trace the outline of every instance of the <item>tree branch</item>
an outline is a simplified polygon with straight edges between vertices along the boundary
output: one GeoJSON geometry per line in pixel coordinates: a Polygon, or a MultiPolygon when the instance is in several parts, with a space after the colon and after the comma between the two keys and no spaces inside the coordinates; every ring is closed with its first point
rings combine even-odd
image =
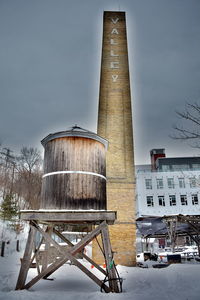
{"type": "Polygon", "coordinates": [[[185,121],[189,121],[188,126],[184,126],[174,125],[173,128],[174,129],[176,133],[169,136],[172,138],[177,140],[181,140],[185,141],[186,140],[199,141],[192,145],[191,146],[195,148],[199,148],[200,146],[200,105],[197,103],[192,104],[190,103],[186,103],[185,109],[183,112],[177,111],[176,112],[177,116],[184,122],[185,121]]]}

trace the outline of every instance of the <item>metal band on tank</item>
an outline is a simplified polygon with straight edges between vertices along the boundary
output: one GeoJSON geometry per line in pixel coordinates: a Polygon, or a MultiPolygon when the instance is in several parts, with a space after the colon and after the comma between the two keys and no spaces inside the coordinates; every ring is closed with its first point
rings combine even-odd
{"type": "Polygon", "coordinates": [[[82,171],[56,171],[54,172],[47,173],[43,175],[43,178],[49,176],[59,174],[83,174],[97,176],[102,178],[106,180],[108,179],[104,176],[100,174],[92,172],[82,171]]]}

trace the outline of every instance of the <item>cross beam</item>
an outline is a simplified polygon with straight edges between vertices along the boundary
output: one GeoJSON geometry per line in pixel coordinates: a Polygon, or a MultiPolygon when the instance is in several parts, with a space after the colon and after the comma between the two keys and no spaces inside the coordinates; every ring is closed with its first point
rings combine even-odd
{"type": "Polygon", "coordinates": [[[49,277],[52,274],[66,262],[69,260],[90,278],[106,292],[120,292],[119,280],[117,272],[113,265],[113,254],[111,248],[108,229],[106,221],[104,221],[98,226],[81,239],[81,241],[74,245],[60,232],[54,228],[54,224],[53,223],[47,226],[45,231],[37,221],[30,221],[30,231],[24,255],[22,262],[16,287],[16,290],[27,289],[31,287],[41,279],[49,277]],[[85,254],[83,252],[84,247],[89,244],[96,236],[101,235],[106,265],[106,271],[101,268],[101,267],[85,254]],[[38,260],[38,253],[42,242],[40,242],[39,246],[36,250],[34,244],[35,236],[37,231],[40,233],[47,246],[45,247],[48,258],[50,244],[56,249],[56,259],[52,263],[48,265],[48,260],[43,261],[41,272],[40,270],[38,260]],[[77,255],[83,257],[99,270],[103,274],[108,277],[108,285],[101,280],[77,260],[77,255]],[[26,283],[27,274],[31,264],[35,257],[38,275],[26,283]],[[68,245],[64,248],[52,238],[52,232],[62,239],[68,245]],[[33,250],[34,252],[32,257],[33,250]]]}

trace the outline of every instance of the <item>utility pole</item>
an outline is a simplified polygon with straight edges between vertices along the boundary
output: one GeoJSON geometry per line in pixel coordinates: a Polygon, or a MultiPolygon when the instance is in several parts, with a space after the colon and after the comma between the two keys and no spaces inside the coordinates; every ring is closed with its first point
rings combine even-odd
{"type": "Polygon", "coordinates": [[[14,151],[12,151],[8,148],[4,148],[2,149],[6,151],[0,152],[0,153],[3,157],[4,162],[5,160],[4,171],[4,179],[3,196],[3,200],[7,191],[7,179],[9,174],[8,170],[9,166],[9,164],[11,164],[13,165],[12,174],[11,184],[10,191],[10,195],[13,187],[14,173],[14,165],[15,167],[14,161],[15,157],[10,153],[14,151]]]}

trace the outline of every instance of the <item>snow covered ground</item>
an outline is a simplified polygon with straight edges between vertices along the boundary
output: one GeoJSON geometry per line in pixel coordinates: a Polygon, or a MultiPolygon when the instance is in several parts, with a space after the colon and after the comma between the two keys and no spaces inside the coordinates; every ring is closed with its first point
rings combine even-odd
{"type": "MultiPolygon", "coordinates": [[[[66,264],[63,266],[52,275],[53,281],[45,280],[41,280],[29,290],[15,291],[15,287],[20,267],[20,258],[23,254],[25,239],[22,234],[20,240],[21,252],[16,252],[14,248],[16,237],[10,235],[11,241],[5,252],[5,257],[0,257],[0,300],[58,300],[62,299],[73,300],[88,300],[92,299],[99,300],[107,299],[120,300],[193,300],[200,300],[200,285],[199,281],[200,273],[200,263],[180,264],[175,264],[162,269],[131,267],[118,266],[118,270],[123,280],[123,293],[119,294],[109,294],[101,293],[99,287],[90,279],[78,269],[72,265],[66,264]]],[[[29,270],[29,278],[32,278],[36,273],[36,269],[29,270]]],[[[91,265],[85,262],[84,263],[91,271],[91,265]]],[[[92,269],[92,271],[99,274],[98,270],[92,269]]]]}
{"type": "MultiPolygon", "coordinates": [[[[105,299],[128,300],[156,300],[160,299],[167,300],[179,299],[184,300],[200,300],[200,286],[199,282],[200,270],[200,264],[175,264],[163,269],[128,267],[118,266],[119,274],[124,278],[123,287],[123,293],[119,294],[109,294],[101,293],[98,286],[85,275],[75,267],[70,265],[66,264],[54,273],[51,277],[54,281],[45,280],[41,280],[29,290],[15,291],[15,287],[20,265],[20,253],[14,253],[5,258],[0,257],[0,299],[5,300],[20,300],[31,299],[57,300],[61,299],[80,300],[92,299],[99,300],[105,299]]],[[[29,277],[33,276],[36,271],[32,268],[29,277]]],[[[89,269],[89,264],[85,263],[89,269]]]]}

